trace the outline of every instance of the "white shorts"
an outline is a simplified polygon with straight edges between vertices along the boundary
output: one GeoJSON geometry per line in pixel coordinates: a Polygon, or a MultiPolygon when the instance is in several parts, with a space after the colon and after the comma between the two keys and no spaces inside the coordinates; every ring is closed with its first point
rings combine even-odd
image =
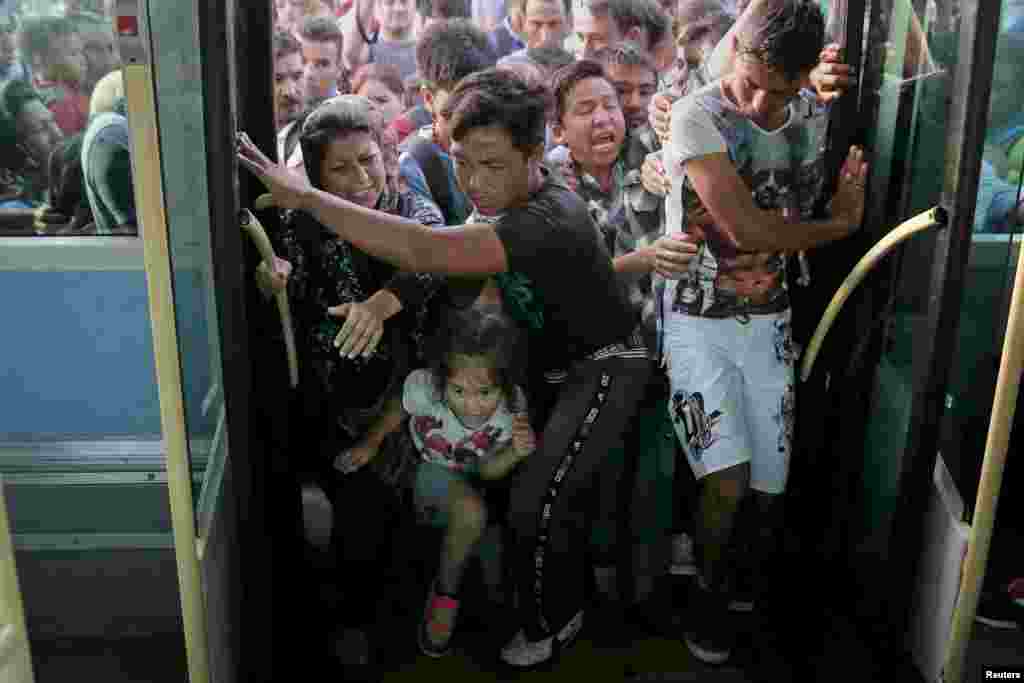
{"type": "Polygon", "coordinates": [[[777,494],[785,491],[792,445],[795,400],[794,385],[794,366],[798,352],[791,337],[791,311],[777,314],[751,316],[747,322],[741,322],[735,318],[715,319],[669,313],[665,319],[664,344],[671,386],[668,410],[692,470],[697,478],[743,463],[751,463],[750,488],[769,494],[777,494]]]}

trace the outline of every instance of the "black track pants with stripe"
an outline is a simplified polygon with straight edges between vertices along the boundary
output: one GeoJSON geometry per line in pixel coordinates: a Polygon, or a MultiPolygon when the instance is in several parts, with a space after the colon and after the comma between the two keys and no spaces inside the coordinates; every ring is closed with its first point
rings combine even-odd
{"type": "Polygon", "coordinates": [[[539,448],[521,464],[511,492],[509,519],[514,539],[512,569],[527,638],[536,641],[558,632],[584,604],[590,525],[593,509],[592,487],[597,472],[609,451],[621,445],[647,388],[653,365],[645,358],[610,358],[580,362],[569,372],[543,431],[539,448]]]}

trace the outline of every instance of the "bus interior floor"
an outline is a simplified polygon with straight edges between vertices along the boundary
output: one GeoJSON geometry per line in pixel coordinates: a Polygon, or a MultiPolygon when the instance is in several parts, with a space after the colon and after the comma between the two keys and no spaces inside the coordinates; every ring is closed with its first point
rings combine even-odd
{"type": "Polygon", "coordinates": [[[36,683],[62,683],[66,681],[103,681],[109,683],[180,683],[188,680],[188,669],[183,632],[118,638],[30,639],[33,662],[33,672],[36,683]]]}
{"type": "MultiPolygon", "coordinates": [[[[792,585],[779,587],[778,596],[757,613],[731,615],[735,633],[733,656],[725,666],[709,667],[691,656],[681,638],[691,617],[685,604],[688,592],[682,578],[665,576],[644,608],[630,612],[618,624],[588,609],[580,639],[563,654],[556,667],[544,667],[527,675],[508,671],[499,664],[497,653],[516,630],[511,611],[486,604],[480,579],[469,574],[451,653],[443,658],[432,658],[420,653],[415,639],[427,586],[423,580],[395,589],[395,600],[384,606],[373,634],[379,667],[369,679],[391,683],[438,678],[453,682],[472,681],[483,683],[512,680],[569,680],[580,678],[593,681],[696,680],[726,683],[834,680],[837,669],[852,674],[850,680],[877,680],[882,665],[872,647],[864,640],[851,619],[815,601],[816,594],[792,585]],[[610,638],[599,630],[611,627],[620,631],[610,638]],[[402,607],[398,595],[417,596],[402,607]]],[[[338,672],[342,681],[349,679],[336,659],[327,668],[338,672]]]]}

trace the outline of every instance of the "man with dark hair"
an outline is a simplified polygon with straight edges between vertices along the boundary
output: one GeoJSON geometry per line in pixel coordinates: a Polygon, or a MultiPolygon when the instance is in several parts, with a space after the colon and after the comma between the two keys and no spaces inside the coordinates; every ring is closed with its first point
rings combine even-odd
{"type": "Polygon", "coordinates": [[[356,11],[348,13],[342,20],[342,29],[345,34],[344,52],[346,64],[351,73],[365,63],[379,63],[390,64],[398,69],[403,79],[415,72],[416,66],[415,54],[416,50],[415,26],[418,22],[414,0],[356,0],[356,11]]]}
{"type": "Polygon", "coordinates": [[[624,119],[618,96],[600,62],[585,59],[568,65],[555,73],[552,87],[554,102],[552,129],[554,140],[566,154],[568,174],[572,176],[571,185],[587,204],[602,242],[608,251],[612,253],[616,230],[615,222],[623,215],[621,207],[624,170],[619,158],[626,132],[624,119]]]}
{"type": "Polygon", "coordinates": [[[290,33],[278,31],[273,36],[274,68],[274,89],[275,119],[279,130],[298,115],[303,107],[302,87],[304,74],[301,45],[290,33]]]}
{"type": "Polygon", "coordinates": [[[549,82],[557,71],[563,67],[567,66],[575,61],[575,57],[560,46],[546,46],[535,48],[528,48],[525,53],[526,60],[530,62],[538,68],[545,80],[549,82]]]}
{"type": "Polygon", "coordinates": [[[732,68],[726,75],[680,100],[673,106],[670,139],[663,153],[673,188],[666,204],[666,231],[688,234],[702,245],[688,272],[664,285],[662,338],[671,384],[670,409],[678,438],[702,487],[695,526],[701,559],[684,641],[692,654],[708,664],[727,661],[733,645],[728,610],[751,611],[766,595],[754,579],[772,574],[776,536],[781,527],[781,498],[786,488],[793,435],[796,351],[793,335],[784,255],[843,238],[858,228],[863,217],[866,168],[861,150],[851,147],[826,219],[817,219],[814,210],[825,188],[824,153],[828,111],[809,90],[811,70],[817,65],[824,39],[824,20],[820,9],[810,2],[767,1],[732,38],[732,68]],[[736,529],[736,559],[726,553],[736,529]]]}
{"type": "MultiPolygon", "coordinates": [[[[645,348],[652,351],[658,347],[651,281],[652,273],[679,272],[697,250],[694,244],[671,237],[661,237],[659,223],[639,225],[633,214],[622,153],[627,126],[618,91],[605,66],[594,60],[581,60],[558,71],[553,80],[555,111],[553,129],[555,140],[562,145],[552,162],[561,168],[570,185],[586,203],[605,247],[612,257],[617,278],[627,290],[632,307],[641,317],[641,330],[645,348]]],[[[610,609],[607,616],[620,622],[619,611],[650,597],[667,555],[666,537],[671,526],[672,478],[665,471],[665,463],[674,461],[665,406],[668,400],[667,376],[659,369],[652,352],[650,371],[652,379],[638,416],[639,423],[622,450],[613,451],[598,478],[601,492],[594,540],[596,586],[610,609]],[[625,594],[617,590],[619,569],[628,569],[635,582],[625,594]],[[623,498],[619,481],[625,474],[637,488],[630,499],[623,498]],[[627,521],[633,533],[619,537],[620,521],[627,521]]]]}
{"type": "Polygon", "coordinates": [[[321,15],[320,17],[308,17],[301,22],[298,31],[298,41],[300,45],[304,70],[303,77],[303,88],[306,106],[310,107],[315,106],[324,100],[339,94],[338,82],[343,69],[342,60],[343,36],[335,19],[321,15]]]}
{"type": "Polygon", "coordinates": [[[626,121],[627,129],[631,133],[638,130],[647,124],[648,106],[658,87],[658,69],[650,58],[636,43],[624,42],[604,49],[595,54],[595,59],[603,64],[608,77],[618,93],[626,121]]]}
{"type": "Polygon", "coordinates": [[[501,57],[498,65],[504,65],[531,61],[530,50],[551,49],[560,49],[569,28],[569,23],[562,0],[526,0],[524,8],[522,36],[526,43],[525,48],[501,57]]]}
{"type": "Polygon", "coordinates": [[[465,195],[458,187],[453,164],[448,152],[450,145],[450,134],[445,110],[449,96],[459,81],[471,74],[494,66],[495,58],[486,35],[468,20],[453,20],[431,26],[422,36],[417,47],[418,72],[423,80],[421,91],[425,107],[432,117],[432,123],[406,139],[400,159],[400,173],[412,191],[429,199],[439,205],[448,225],[460,224],[469,214],[469,203],[465,195]]]}
{"type": "MultiPolygon", "coordinates": [[[[25,234],[35,226],[39,217],[38,209],[45,201],[48,183],[48,160],[53,150],[63,137],[51,111],[45,106],[37,92],[28,84],[19,79],[0,84],[0,232],[7,234],[25,234]]],[[[67,217],[60,217],[57,223],[66,222],[67,217]]]]}
{"type": "Polygon", "coordinates": [[[417,0],[417,11],[422,20],[421,29],[425,30],[434,23],[451,19],[470,19],[471,13],[469,0],[417,0]]]}
{"type": "MultiPolygon", "coordinates": [[[[647,125],[648,107],[657,89],[658,74],[655,66],[645,51],[635,43],[627,41],[597,51],[593,60],[603,65],[604,76],[615,87],[625,120],[628,137],[623,149],[624,153],[625,170],[631,177],[626,184],[639,186],[640,180],[639,171],[647,152],[643,151],[655,138],[647,125]]],[[[553,150],[549,157],[550,162],[560,165],[566,161],[566,151],[564,147],[553,150]]]]}
{"type": "Polygon", "coordinates": [[[298,144],[298,129],[295,124],[296,119],[303,110],[303,81],[304,75],[301,46],[289,31],[277,31],[273,37],[274,63],[274,99],[275,121],[278,134],[278,160],[287,162],[289,168],[302,168],[301,149],[298,144]]]}
{"type": "Polygon", "coordinates": [[[453,91],[449,105],[453,157],[457,159],[458,183],[474,203],[471,221],[465,226],[440,231],[376,211],[368,211],[326,192],[314,190],[305,179],[270,161],[243,135],[238,160],[271,190],[276,206],[303,210],[332,232],[364,252],[412,272],[430,272],[477,278],[494,276],[500,288],[511,287],[540,306],[539,314],[515,319],[538,333],[531,338],[530,375],[546,377],[547,383],[535,383],[530,404],[531,422],[543,429],[537,450],[519,465],[518,481],[511,492],[509,517],[513,532],[512,561],[523,627],[501,651],[502,661],[515,668],[529,668],[557,658],[575,639],[583,624],[587,516],[579,503],[609,451],[620,445],[648,382],[650,364],[644,351],[636,354],[635,333],[638,321],[616,279],[610,258],[598,242],[596,230],[583,202],[551,176],[542,163],[547,97],[543,87],[531,87],[507,70],[490,69],[465,77],[453,91]]]}
{"type": "Polygon", "coordinates": [[[88,68],[82,40],[71,21],[62,17],[46,17],[26,21],[20,30],[19,45],[22,56],[30,64],[34,77],[34,86],[66,135],[72,135],[84,129],[88,118],[88,94],[82,90],[88,68]]]}
{"type": "Polygon", "coordinates": [[[488,35],[497,58],[501,58],[526,47],[525,39],[521,37],[525,0],[506,0],[506,16],[500,25],[488,35]]]}
{"type": "Polygon", "coordinates": [[[570,27],[565,3],[561,0],[524,0],[522,14],[522,25],[520,33],[526,49],[546,47],[560,47],[570,27]]]}
{"type": "Polygon", "coordinates": [[[670,18],[655,0],[584,0],[576,7],[573,17],[573,26],[585,57],[592,57],[599,49],[617,45],[625,40],[637,43],[653,59],[659,70],[670,68],[675,54],[670,18]]]}

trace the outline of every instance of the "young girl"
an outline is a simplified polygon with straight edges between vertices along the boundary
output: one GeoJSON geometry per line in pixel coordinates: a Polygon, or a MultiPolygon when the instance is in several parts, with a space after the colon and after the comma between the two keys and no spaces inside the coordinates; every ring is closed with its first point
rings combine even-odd
{"type": "Polygon", "coordinates": [[[437,578],[430,588],[418,638],[422,652],[436,658],[447,653],[459,606],[458,591],[466,562],[486,529],[488,514],[481,481],[501,479],[534,451],[536,440],[525,414],[525,395],[513,380],[520,368],[520,336],[513,321],[492,307],[475,306],[464,309],[450,309],[428,352],[429,368],[413,371],[405,381],[400,408],[384,415],[357,446],[338,458],[335,466],[344,471],[354,471],[372,460],[371,467],[411,497],[421,522],[446,529],[437,578]],[[384,436],[400,428],[398,434],[383,448],[384,436]]]}

